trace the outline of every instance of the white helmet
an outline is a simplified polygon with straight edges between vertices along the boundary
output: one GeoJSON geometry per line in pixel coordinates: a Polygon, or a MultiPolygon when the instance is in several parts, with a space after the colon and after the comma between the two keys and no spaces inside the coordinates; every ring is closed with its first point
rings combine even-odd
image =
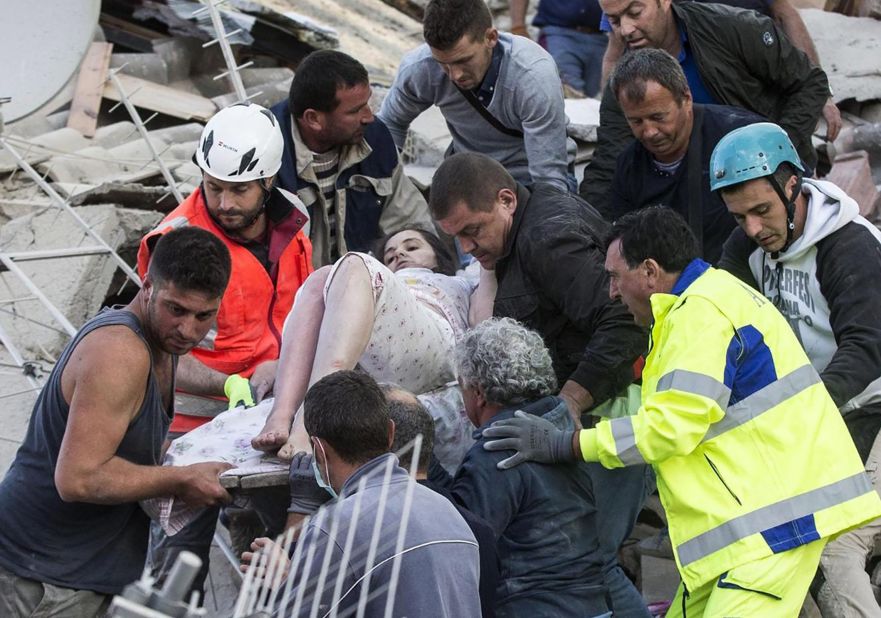
{"type": "Polygon", "coordinates": [[[203,130],[195,156],[195,161],[200,168],[218,180],[232,182],[246,182],[275,175],[281,166],[284,143],[280,126],[273,113],[260,105],[249,103],[239,103],[221,110],[210,119],[203,130]]]}

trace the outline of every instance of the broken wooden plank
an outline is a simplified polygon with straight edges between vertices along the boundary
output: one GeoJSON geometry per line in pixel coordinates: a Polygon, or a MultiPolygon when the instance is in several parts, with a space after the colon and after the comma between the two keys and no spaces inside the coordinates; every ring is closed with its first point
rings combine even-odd
{"type": "Polygon", "coordinates": [[[112,43],[92,42],[80,67],[75,90],[66,126],[78,130],[84,137],[94,137],[97,127],[98,114],[103,96],[103,84],[107,77],[113,47],[112,43]]]}
{"type": "MultiPolygon", "coordinates": [[[[210,99],[135,77],[120,73],[115,75],[134,106],[162,113],[179,119],[206,122],[216,113],[217,107],[210,99]]],[[[104,89],[104,97],[117,102],[122,99],[112,83],[108,82],[104,89]]]]}

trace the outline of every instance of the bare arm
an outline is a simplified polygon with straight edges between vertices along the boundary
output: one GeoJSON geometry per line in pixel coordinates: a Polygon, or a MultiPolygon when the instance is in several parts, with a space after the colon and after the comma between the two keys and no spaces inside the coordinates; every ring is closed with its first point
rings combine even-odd
{"type": "Polygon", "coordinates": [[[795,7],[787,0],[773,0],[770,6],[771,17],[788,37],[795,47],[803,51],[816,66],[821,66],[818,54],[815,46],[803,20],[795,7]]]}
{"type": "Polygon", "coordinates": [[[127,327],[103,327],[87,336],[77,346],[62,374],[62,390],[70,406],[67,425],[56,465],[55,483],[62,500],[106,504],[126,503],[159,496],[176,496],[195,506],[212,505],[228,500],[229,496],[217,481],[218,474],[232,466],[215,462],[183,467],[167,467],[136,464],[117,456],[116,452],[143,401],[150,372],[150,355],[140,339],[127,327]]]}
{"type": "Polygon", "coordinates": [[[495,272],[494,270],[487,270],[481,267],[479,284],[472,294],[470,299],[469,318],[469,323],[472,327],[485,320],[492,317],[494,305],[495,295],[498,287],[495,272]]]}
{"type": "MultiPolygon", "coordinates": [[[[224,385],[229,375],[212,369],[197,359],[190,353],[180,358],[176,375],[176,385],[179,390],[194,395],[213,397],[225,397],[224,385]]],[[[256,393],[256,402],[260,401],[273,392],[278,361],[273,360],[263,362],[257,366],[249,379],[256,393]]]]}
{"type": "Polygon", "coordinates": [[[509,0],[509,9],[511,21],[511,33],[528,37],[526,25],[526,14],[529,2],[528,0],[509,0]]]}
{"type": "Polygon", "coordinates": [[[601,90],[605,87],[612,72],[625,49],[625,45],[622,39],[613,33],[609,33],[608,36],[609,41],[602,62],[601,85],[601,90]]]}
{"type": "MultiPolygon", "coordinates": [[[[770,8],[773,19],[797,48],[803,51],[816,66],[821,67],[819,55],[804,22],[796,8],[787,0],[774,0],[770,8]]],[[[827,125],[826,138],[830,141],[834,141],[837,137],[842,125],[841,114],[830,95],[823,108],[822,113],[827,125]]]]}

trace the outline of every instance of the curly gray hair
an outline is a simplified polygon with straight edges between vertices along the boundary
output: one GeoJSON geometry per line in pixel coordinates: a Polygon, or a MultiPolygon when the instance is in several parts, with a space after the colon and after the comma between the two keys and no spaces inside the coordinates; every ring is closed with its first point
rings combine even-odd
{"type": "Polygon", "coordinates": [[[461,381],[467,386],[480,388],[489,403],[506,406],[536,399],[554,393],[557,383],[550,356],[539,334],[510,318],[494,318],[482,322],[466,333],[462,341],[457,345],[455,354],[457,370],[461,381]]]}

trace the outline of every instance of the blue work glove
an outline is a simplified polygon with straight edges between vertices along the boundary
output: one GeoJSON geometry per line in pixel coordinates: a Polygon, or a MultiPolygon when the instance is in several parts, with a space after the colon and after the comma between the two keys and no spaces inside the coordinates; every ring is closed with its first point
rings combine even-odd
{"type": "Polygon", "coordinates": [[[484,448],[489,451],[508,450],[517,451],[514,455],[497,463],[499,469],[508,469],[527,461],[546,463],[572,462],[577,460],[572,445],[574,430],[562,430],[546,419],[517,410],[513,418],[497,421],[483,431],[483,437],[494,439],[485,443],[484,448]]]}
{"type": "Polygon", "coordinates": [[[288,512],[311,515],[330,499],[330,495],[322,488],[318,484],[312,468],[313,455],[301,451],[294,456],[291,462],[289,477],[291,500],[288,512]]]}
{"type": "Polygon", "coordinates": [[[224,384],[224,392],[229,401],[228,409],[230,410],[241,405],[247,408],[252,407],[256,405],[256,393],[254,388],[248,379],[237,374],[233,374],[228,376],[224,384]]]}

